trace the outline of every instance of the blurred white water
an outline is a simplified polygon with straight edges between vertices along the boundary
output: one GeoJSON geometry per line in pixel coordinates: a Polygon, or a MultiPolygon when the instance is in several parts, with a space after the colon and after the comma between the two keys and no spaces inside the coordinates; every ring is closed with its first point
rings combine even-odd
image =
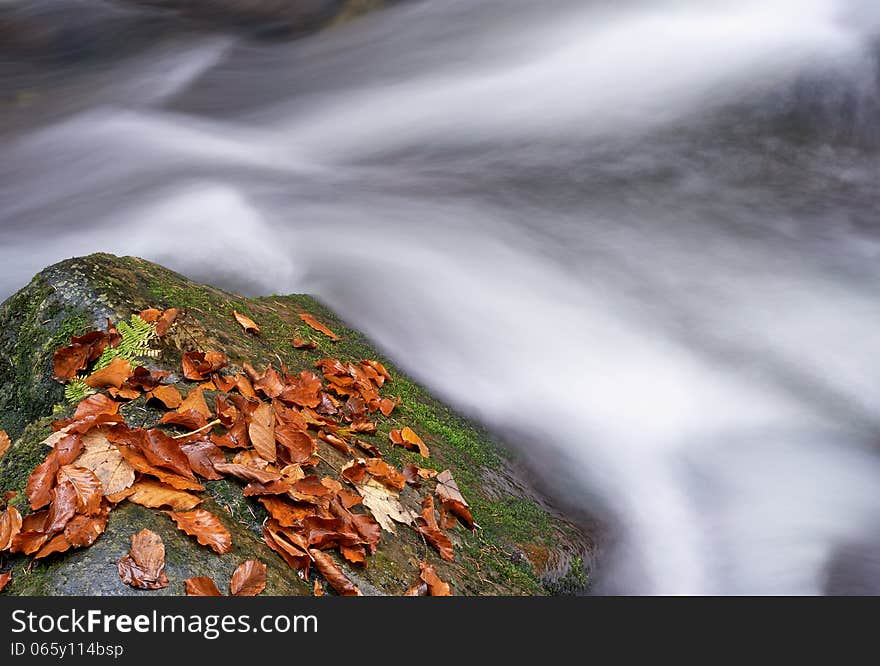
{"type": "MultiPolygon", "coordinates": [[[[64,257],[101,250],[153,258],[195,277],[254,293],[311,291],[366,332],[421,381],[504,436],[568,506],[603,514],[620,536],[600,566],[599,590],[644,593],[818,593],[826,590],[827,569],[842,548],[880,541],[880,463],[877,456],[880,398],[873,359],[880,357],[876,214],[878,162],[873,137],[877,83],[874,3],[824,0],[630,2],[416,1],[294,43],[254,44],[182,36],[145,53],[71,73],[78,85],[47,88],[27,114],[12,115],[0,138],[0,293],[10,293],[43,266],[64,257]]],[[[857,589],[876,590],[880,556],[858,563],[857,589]]]]}

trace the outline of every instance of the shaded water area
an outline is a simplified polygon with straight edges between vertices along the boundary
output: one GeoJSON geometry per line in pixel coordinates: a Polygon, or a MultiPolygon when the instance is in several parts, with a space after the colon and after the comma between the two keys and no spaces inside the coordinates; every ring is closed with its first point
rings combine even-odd
{"type": "Polygon", "coordinates": [[[880,357],[878,138],[880,11],[873,2],[854,0],[638,1],[412,0],[297,38],[249,26],[244,30],[141,3],[37,0],[0,12],[0,294],[8,296],[46,263],[99,250],[145,256],[193,277],[249,293],[313,292],[375,340],[418,380],[505,438],[569,512],[602,516],[613,531],[598,571],[597,591],[648,593],[804,593],[877,591],[880,579],[880,395],[876,358],[880,357]]]}

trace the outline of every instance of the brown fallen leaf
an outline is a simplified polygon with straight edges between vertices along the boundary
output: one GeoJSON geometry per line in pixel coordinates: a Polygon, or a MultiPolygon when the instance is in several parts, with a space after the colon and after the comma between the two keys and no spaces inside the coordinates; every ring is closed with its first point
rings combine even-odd
{"type": "Polygon", "coordinates": [[[246,316],[233,310],[233,314],[235,318],[245,331],[254,334],[260,334],[260,328],[253,320],[246,316]]]}
{"type": "Polygon", "coordinates": [[[146,308],[138,313],[138,315],[144,322],[152,324],[158,320],[162,315],[162,311],[158,309],[154,308],[146,308]]]}
{"type": "Polygon", "coordinates": [[[477,526],[469,509],[469,505],[463,496],[462,496],[450,470],[445,470],[436,476],[437,485],[436,492],[444,509],[457,517],[470,529],[474,530],[477,526]]]}
{"type": "Polygon", "coordinates": [[[293,347],[297,349],[302,349],[313,350],[318,347],[317,343],[312,341],[297,337],[292,340],[293,347]]]}
{"type": "Polygon", "coordinates": [[[334,561],[331,556],[317,549],[310,549],[309,553],[312,557],[316,567],[326,581],[336,592],[342,596],[362,596],[361,592],[355,585],[342,571],[334,561]]]}
{"type": "Polygon", "coordinates": [[[416,527],[426,540],[430,544],[435,548],[443,559],[449,561],[454,561],[453,545],[449,537],[441,531],[434,514],[434,508],[433,497],[429,495],[422,502],[423,510],[420,515],[416,520],[416,527]]]}
{"type": "Polygon", "coordinates": [[[0,551],[4,551],[10,549],[16,536],[20,533],[22,526],[22,517],[19,511],[13,506],[8,506],[0,515],[0,551]]]}
{"type": "Polygon", "coordinates": [[[180,310],[176,308],[169,308],[164,311],[156,322],[155,329],[156,336],[161,338],[165,335],[176,320],[180,310]]]}
{"type": "Polygon", "coordinates": [[[224,353],[212,351],[205,352],[197,351],[190,351],[183,354],[182,359],[182,369],[185,378],[194,381],[203,381],[207,379],[210,374],[214,373],[227,366],[227,359],[224,353]]]}
{"type": "Polygon", "coordinates": [[[57,453],[53,450],[46,457],[42,463],[35,468],[29,476],[26,486],[26,493],[31,506],[35,510],[40,509],[48,505],[51,500],[51,491],[55,483],[55,479],[59,466],[57,460],[57,453]]]}
{"type": "Polygon", "coordinates": [[[77,512],[86,515],[93,516],[100,513],[103,496],[103,487],[99,478],[89,469],[72,465],[65,465],[58,471],[58,483],[70,482],[76,494],[77,512]]]}
{"type": "Polygon", "coordinates": [[[178,490],[164,483],[150,479],[143,478],[131,487],[132,492],[127,496],[127,500],[137,504],[151,508],[157,508],[168,507],[177,511],[191,510],[202,502],[201,498],[184,491],[178,490]]]}
{"type": "Polygon", "coordinates": [[[168,409],[177,409],[181,404],[183,400],[179,391],[173,386],[164,385],[158,386],[145,395],[148,401],[154,399],[159,401],[168,409]]]}
{"type": "Polygon", "coordinates": [[[370,478],[365,484],[356,485],[357,489],[363,499],[363,505],[367,507],[384,530],[396,534],[395,522],[408,525],[412,524],[413,519],[410,511],[403,507],[395,494],[387,489],[384,485],[370,478]]]}
{"type": "Polygon", "coordinates": [[[332,340],[336,341],[340,339],[335,333],[316,319],[314,315],[307,313],[299,313],[299,318],[310,327],[319,332],[327,336],[332,340]]]}
{"type": "Polygon", "coordinates": [[[201,576],[185,580],[186,596],[207,596],[218,597],[223,596],[212,579],[206,576],[201,576]]]}
{"type": "Polygon", "coordinates": [[[216,471],[213,465],[226,463],[226,457],[222,452],[213,442],[205,440],[185,444],[181,445],[181,449],[186,456],[192,469],[199,475],[208,480],[217,480],[223,478],[223,475],[216,471]]]}
{"type": "Polygon", "coordinates": [[[131,377],[133,370],[129,361],[121,357],[116,357],[110,362],[108,366],[94,372],[84,380],[86,384],[92,388],[98,389],[110,387],[118,389],[131,377]]]}
{"type": "Polygon", "coordinates": [[[83,452],[84,448],[82,437],[76,433],[72,435],[63,435],[54,445],[57,457],[57,461],[60,467],[73,463],[79,456],[83,452]]]}
{"type": "Polygon", "coordinates": [[[71,548],[71,544],[67,539],[64,533],[59,533],[51,537],[34,555],[34,559],[41,559],[53,554],[65,552],[71,548]]]}
{"type": "Polygon", "coordinates": [[[307,503],[297,503],[278,497],[271,495],[260,497],[260,501],[266,509],[270,516],[278,522],[282,527],[293,527],[298,525],[305,518],[315,513],[316,507],[307,503]]]}
{"type": "Polygon", "coordinates": [[[205,510],[200,509],[190,512],[166,512],[183,532],[196,538],[199,543],[210,548],[218,554],[222,555],[232,551],[232,538],[229,532],[213,514],[205,510]]]}
{"type": "Polygon", "coordinates": [[[49,506],[49,512],[45,529],[46,533],[53,533],[62,530],[72,517],[75,515],[77,507],[77,493],[72,484],[68,481],[63,481],[54,487],[51,492],[52,500],[49,506]]]}
{"type": "Polygon", "coordinates": [[[277,456],[275,440],[275,414],[270,403],[261,403],[252,413],[249,420],[248,433],[254,448],[261,458],[270,462],[275,462],[277,456]]]}
{"type": "Polygon", "coordinates": [[[199,413],[207,420],[212,417],[212,413],[205,400],[202,389],[200,387],[192,390],[181,403],[176,410],[182,414],[191,410],[199,413]]]}
{"type": "Polygon", "coordinates": [[[106,508],[101,514],[94,516],[77,515],[65,526],[64,533],[64,537],[71,546],[76,547],[86,547],[91,546],[106,529],[108,511],[106,508]]]}
{"type": "Polygon", "coordinates": [[[3,456],[10,447],[11,443],[10,439],[8,435],[5,430],[0,430],[0,458],[4,457],[3,456]]]}
{"type": "Polygon", "coordinates": [[[388,417],[393,411],[400,403],[401,399],[398,397],[392,400],[392,399],[386,397],[381,399],[379,405],[379,409],[384,416],[388,417]]]}
{"type": "Polygon", "coordinates": [[[230,584],[230,591],[233,596],[256,596],[263,592],[266,586],[266,566],[261,562],[250,558],[238,566],[232,576],[230,584]]]}
{"type": "Polygon", "coordinates": [[[396,445],[401,446],[409,450],[419,451],[422,456],[426,458],[430,458],[430,452],[427,446],[419,436],[409,427],[406,426],[400,430],[391,430],[389,434],[391,441],[396,445]]]}
{"type": "Polygon", "coordinates": [[[55,352],[53,360],[53,378],[60,382],[67,382],[73,379],[79,371],[86,369],[88,361],[90,349],[88,346],[80,344],[75,344],[59,349],[55,352]]]}
{"type": "Polygon", "coordinates": [[[434,567],[434,566],[425,561],[420,561],[420,567],[421,573],[420,578],[427,586],[429,596],[452,596],[451,588],[449,584],[441,580],[434,567]]]}
{"type": "Polygon", "coordinates": [[[81,400],[74,413],[74,419],[78,420],[90,416],[102,414],[117,414],[121,404],[103,394],[98,393],[81,400]]]}
{"type": "Polygon", "coordinates": [[[2,592],[12,579],[12,575],[11,572],[6,572],[4,573],[0,573],[0,592],[2,592]]]}
{"type": "Polygon", "coordinates": [[[150,530],[144,529],[131,537],[131,551],[118,562],[118,572],[123,582],[135,588],[153,590],[168,587],[168,580],[164,570],[165,566],[165,548],[160,536],[150,530]]]}
{"type": "Polygon", "coordinates": [[[266,484],[281,480],[280,473],[269,470],[262,470],[254,467],[233,463],[226,463],[224,464],[214,464],[215,470],[222,474],[230,475],[244,481],[266,484]]]}
{"type": "Polygon", "coordinates": [[[106,433],[100,430],[95,430],[84,435],[82,439],[83,451],[73,464],[78,467],[91,470],[101,482],[104,496],[116,494],[128,488],[133,484],[135,476],[133,468],[123,457],[117,447],[108,440],[106,433]]]}
{"type": "MultiPolygon", "coordinates": [[[[325,594],[323,586],[320,581],[316,579],[313,586],[313,596],[318,597],[324,596],[325,594]]],[[[0,590],[2,590],[2,587],[0,587],[0,590]]]]}

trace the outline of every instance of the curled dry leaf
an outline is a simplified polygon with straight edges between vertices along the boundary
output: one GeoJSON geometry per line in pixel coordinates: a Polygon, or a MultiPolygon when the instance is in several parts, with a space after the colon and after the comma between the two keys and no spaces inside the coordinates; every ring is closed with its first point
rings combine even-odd
{"type": "Polygon", "coordinates": [[[313,350],[317,348],[318,344],[312,341],[297,337],[292,340],[293,347],[297,349],[304,349],[313,350]]]}
{"type": "Polygon", "coordinates": [[[264,564],[258,560],[250,559],[238,566],[232,576],[230,584],[230,591],[233,596],[256,596],[263,592],[266,586],[266,568],[264,564]]]}
{"type": "Polygon", "coordinates": [[[436,490],[438,496],[444,509],[457,517],[470,529],[475,529],[477,526],[469,509],[469,506],[465,499],[462,495],[454,479],[450,470],[445,470],[436,476],[437,485],[436,490]]]}
{"type": "Polygon", "coordinates": [[[87,366],[89,354],[89,347],[84,345],[74,344],[67,347],[61,348],[55,352],[53,361],[54,365],[53,370],[53,378],[60,382],[66,382],[71,380],[76,376],[79,371],[84,370],[87,366]]]}
{"type": "Polygon", "coordinates": [[[222,452],[212,441],[205,440],[185,444],[181,445],[181,449],[186,456],[192,469],[198,474],[204,478],[210,480],[217,480],[223,478],[223,475],[217,472],[214,465],[226,463],[226,457],[222,452]]]}
{"type": "Polygon", "coordinates": [[[307,313],[299,313],[299,318],[311,328],[327,336],[332,340],[336,341],[340,339],[335,333],[324,325],[314,317],[314,315],[307,313]]]}
{"type": "Polygon", "coordinates": [[[131,487],[131,493],[127,497],[128,501],[151,508],[160,508],[167,507],[179,511],[191,510],[203,501],[198,497],[187,492],[176,489],[159,481],[143,478],[131,487]]]}
{"type": "Polygon", "coordinates": [[[312,557],[316,567],[326,581],[336,592],[342,596],[362,596],[360,591],[355,585],[342,571],[334,561],[331,556],[317,549],[310,549],[309,553],[312,557]]]}
{"type": "Polygon", "coordinates": [[[10,447],[11,443],[10,439],[8,435],[5,430],[0,430],[0,458],[4,457],[3,456],[10,447]]]}
{"type": "Polygon", "coordinates": [[[234,463],[226,463],[222,464],[215,464],[215,468],[219,473],[231,475],[243,481],[260,483],[265,484],[281,480],[280,473],[267,470],[262,470],[250,466],[234,463]]]}
{"type": "Polygon", "coordinates": [[[59,468],[57,452],[53,450],[47,456],[42,463],[33,470],[28,479],[26,486],[26,493],[31,506],[35,510],[40,509],[48,505],[51,500],[51,491],[54,485],[57,472],[59,468]]]}
{"type": "Polygon", "coordinates": [[[53,554],[65,552],[70,549],[72,545],[70,543],[67,539],[64,533],[60,533],[53,536],[38,550],[34,556],[34,559],[41,559],[53,554]]]}
{"type": "Polygon", "coordinates": [[[106,433],[100,430],[96,430],[88,433],[82,437],[83,452],[74,462],[75,466],[91,470],[101,482],[102,491],[105,496],[119,493],[130,487],[133,483],[135,478],[134,469],[125,459],[115,445],[108,440],[106,433]]]}
{"type": "Polygon", "coordinates": [[[182,359],[182,369],[185,378],[194,381],[205,381],[211,373],[214,373],[223,368],[227,365],[227,359],[224,353],[212,351],[205,352],[197,351],[190,351],[183,354],[182,359]]]}
{"type": "Polygon", "coordinates": [[[429,495],[422,502],[423,510],[420,516],[416,520],[416,527],[426,540],[430,544],[436,549],[442,558],[448,561],[453,561],[454,557],[453,550],[453,545],[449,537],[442,532],[436,521],[433,497],[429,495]]]}
{"type": "Polygon", "coordinates": [[[200,509],[195,511],[183,513],[179,512],[166,512],[182,531],[191,536],[195,537],[200,544],[208,547],[218,554],[222,555],[231,551],[232,545],[231,535],[217,518],[208,511],[200,509]]]}
{"type": "Polygon", "coordinates": [[[75,515],[77,507],[77,494],[72,484],[68,481],[63,481],[54,487],[51,492],[52,498],[49,508],[49,512],[45,529],[46,533],[53,533],[62,530],[72,517],[75,515]]]}
{"type": "Polygon", "coordinates": [[[419,436],[409,427],[405,426],[402,430],[391,430],[389,436],[392,442],[396,445],[401,446],[409,450],[419,451],[422,456],[426,458],[430,458],[430,452],[427,446],[419,436]]]}
{"type": "Polygon", "coordinates": [[[366,484],[358,485],[357,489],[363,499],[363,505],[369,509],[382,528],[391,533],[396,534],[394,522],[411,525],[412,521],[411,513],[402,506],[397,496],[381,484],[371,479],[366,484]]]}
{"type": "Polygon", "coordinates": [[[313,559],[308,552],[308,545],[303,538],[290,530],[282,527],[275,521],[270,519],[263,525],[263,534],[267,546],[278,554],[293,569],[299,571],[303,577],[307,577],[313,559]]]}
{"type": "Polygon", "coordinates": [[[11,572],[6,572],[4,573],[0,573],[0,592],[2,592],[12,579],[12,575],[11,572]]]}
{"type": "Polygon", "coordinates": [[[74,419],[78,420],[89,416],[93,416],[101,414],[114,414],[118,413],[120,404],[106,395],[99,393],[87,397],[79,403],[74,414],[74,419]]]}
{"type": "Polygon", "coordinates": [[[313,596],[318,597],[324,596],[325,592],[323,586],[320,581],[316,579],[313,586],[313,596]]]}
{"type": "Polygon", "coordinates": [[[100,479],[89,469],[72,465],[66,465],[61,468],[58,474],[58,483],[69,482],[75,491],[78,513],[93,516],[100,513],[103,496],[103,488],[100,479]]]}
{"type": "Polygon", "coordinates": [[[307,503],[297,503],[281,498],[270,495],[260,497],[260,501],[266,509],[270,516],[278,522],[280,526],[287,527],[293,527],[299,524],[302,520],[311,515],[314,515],[316,507],[307,503]]]}
{"type": "Polygon", "coordinates": [[[191,391],[181,403],[176,410],[180,413],[185,413],[189,411],[195,411],[202,415],[206,420],[212,418],[212,413],[205,400],[202,389],[199,387],[191,391]]]}
{"type": "Polygon", "coordinates": [[[434,567],[434,566],[425,561],[420,561],[420,568],[421,571],[420,578],[426,585],[429,596],[452,596],[451,588],[449,584],[441,580],[434,567]]]}
{"type": "Polygon", "coordinates": [[[180,310],[176,308],[169,308],[164,311],[156,322],[155,329],[156,336],[161,338],[165,335],[176,320],[180,310]]]}
{"type": "Polygon", "coordinates": [[[154,399],[159,401],[168,409],[177,409],[181,404],[183,400],[179,392],[175,387],[163,385],[164,386],[158,386],[148,393],[146,395],[148,401],[154,399]]]}
{"type": "Polygon", "coordinates": [[[154,308],[146,308],[138,313],[138,315],[144,322],[152,324],[157,321],[162,314],[161,310],[154,308]]]}
{"type": "Polygon", "coordinates": [[[118,389],[132,376],[133,370],[129,361],[121,357],[116,357],[106,367],[96,371],[84,380],[86,384],[92,388],[98,389],[110,387],[118,389]]]}
{"type": "Polygon", "coordinates": [[[8,506],[0,515],[0,551],[4,551],[10,549],[15,538],[20,533],[22,526],[22,517],[18,510],[12,506],[8,506]]]}
{"type": "Polygon", "coordinates": [[[130,552],[118,562],[118,572],[123,582],[135,588],[153,590],[168,587],[168,580],[165,574],[165,547],[160,536],[149,530],[145,529],[132,536],[130,552]]]}
{"type": "Polygon", "coordinates": [[[187,579],[185,582],[186,596],[206,596],[219,597],[223,595],[219,590],[214,582],[210,577],[203,576],[187,579]]]}
{"type": "Polygon", "coordinates": [[[246,332],[257,334],[261,332],[259,327],[253,320],[246,316],[233,310],[233,314],[236,320],[246,332]]]}

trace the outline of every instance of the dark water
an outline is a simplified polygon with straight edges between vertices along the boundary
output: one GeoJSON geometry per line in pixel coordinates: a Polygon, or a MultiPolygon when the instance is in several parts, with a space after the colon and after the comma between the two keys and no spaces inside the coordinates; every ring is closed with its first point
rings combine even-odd
{"type": "MultiPolygon", "coordinates": [[[[805,593],[876,591],[880,577],[880,466],[876,446],[880,432],[880,288],[878,216],[878,11],[873,2],[834,0],[596,2],[497,0],[416,1],[298,41],[251,41],[232,33],[185,30],[163,14],[83,1],[63,37],[4,50],[0,84],[0,293],[9,294],[48,262],[98,250],[146,256],[193,276],[252,293],[313,291],[369,334],[423,382],[506,437],[567,505],[599,513],[616,527],[620,542],[602,561],[599,589],[645,593],[805,593]]],[[[39,26],[58,23],[56,3],[29,3],[39,26]]]]}

